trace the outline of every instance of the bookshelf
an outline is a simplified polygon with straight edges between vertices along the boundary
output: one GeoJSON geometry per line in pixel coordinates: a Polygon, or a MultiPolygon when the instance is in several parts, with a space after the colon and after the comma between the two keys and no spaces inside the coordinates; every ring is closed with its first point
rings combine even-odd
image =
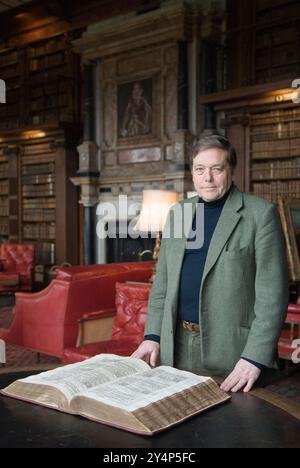
{"type": "Polygon", "coordinates": [[[78,263],[78,205],[77,190],[70,181],[70,177],[75,176],[78,165],[76,147],[78,143],[74,136],[81,137],[76,125],[67,125],[56,127],[44,127],[38,130],[11,131],[1,135],[0,148],[0,239],[10,242],[34,243],[36,248],[36,281],[45,282],[47,272],[55,265],[67,262],[74,265],[78,263]]]}
{"type": "Polygon", "coordinates": [[[0,52],[0,77],[6,82],[6,104],[0,106],[0,130],[10,129],[12,128],[19,127],[21,123],[20,108],[21,110],[21,72],[22,68],[19,59],[19,54],[17,50],[10,49],[12,50],[5,50],[0,52]]]}
{"type": "Polygon", "coordinates": [[[8,238],[9,232],[9,225],[8,221],[9,211],[9,200],[8,196],[9,192],[8,173],[8,159],[4,156],[2,151],[0,154],[0,240],[5,242],[8,238]]]}
{"type": "Polygon", "coordinates": [[[26,242],[33,242],[36,246],[36,264],[51,265],[55,264],[56,258],[56,190],[55,161],[56,157],[55,153],[49,149],[49,142],[41,143],[38,141],[25,145],[21,160],[21,176],[22,198],[22,239],[26,242]]]}
{"type": "Polygon", "coordinates": [[[17,49],[8,49],[0,51],[0,77],[5,80],[7,93],[7,104],[0,107],[0,131],[32,126],[53,125],[61,122],[70,123],[75,122],[79,114],[79,96],[80,80],[79,57],[72,52],[71,45],[67,35],[59,35],[40,42],[32,43],[17,49]]]}
{"type": "Polygon", "coordinates": [[[31,125],[49,124],[59,121],[66,122],[70,122],[74,120],[76,107],[76,83],[78,59],[74,54],[68,41],[65,36],[60,36],[38,43],[33,44],[26,49],[26,58],[29,94],[28,120],[31,125]]]}
{"type": "Polygon", "coordinates": [[[282,196],[290,198],[300,198],[300,109],[297,108],[293,109],[285,109],[261,113],[251,114],[249,123],[250,133],[250,188],[256,195],[260,196],[273,203],[278,203],[278,197],[282,196]]]}

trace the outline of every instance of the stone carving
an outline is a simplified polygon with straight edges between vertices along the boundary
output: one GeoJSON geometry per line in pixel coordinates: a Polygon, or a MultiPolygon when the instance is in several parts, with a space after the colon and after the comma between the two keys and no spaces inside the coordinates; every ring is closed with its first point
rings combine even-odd
{"type": "Polygon", "coordinates": [[[107,82],[104,87],[103,94],[103,109],[104,123],[103,121],[104,129],[104,142],[108,149],[113,145],[116,135],[116,88],[114,82],[107,82]]]}

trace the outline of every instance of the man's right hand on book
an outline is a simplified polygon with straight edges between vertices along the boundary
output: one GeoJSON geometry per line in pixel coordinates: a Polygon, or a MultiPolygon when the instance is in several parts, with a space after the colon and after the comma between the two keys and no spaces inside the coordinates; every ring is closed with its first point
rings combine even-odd
{"type": "Polygon", "coordinates": [[[143,360],[153,367],[157,366],[159,363],[160,348],[160,344],[154,341],[148,340],[144,340],[141,344],[137,349],[131,356],[132,357],[143,360]]]}

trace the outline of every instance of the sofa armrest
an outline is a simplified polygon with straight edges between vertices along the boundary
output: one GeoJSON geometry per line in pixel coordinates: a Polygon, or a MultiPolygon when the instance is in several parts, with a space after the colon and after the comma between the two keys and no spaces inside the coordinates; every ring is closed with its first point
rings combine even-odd
{"type": "Polygon", "coordinates": [[[109,309],[104,309],[97,311],[86,313],[83,315],[79,321],[80,324],[83,321],[94,320],[102,318],[116,315],[116,308],[107,308],[109,309]]]}
{"type": "Polygon", "coordinates": [[[116,312],[116,308],[109,308],[84,314],[80,320],[78,321],[79,325],[78,337],[77,339],[76,346],[78,347],[84,344],[93,343],[101,341],[105,341],[111,339],[112,333],[112,325],[116,312]]]}
{"type": "Polygon", "coordinates": [[[291,313],[300,314],[300,304],[296,303],[298,304],[289,304],[288,307],[288,313],[291,313]]]}

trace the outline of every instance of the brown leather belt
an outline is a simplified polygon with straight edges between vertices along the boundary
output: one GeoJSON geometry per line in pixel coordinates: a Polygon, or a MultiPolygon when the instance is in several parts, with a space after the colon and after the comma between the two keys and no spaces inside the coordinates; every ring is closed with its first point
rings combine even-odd
{"type": "Polygon", "coordinates": [[[189,331],[194,332],[198,332],[200,331],[200,327],[199,324],[194,323],[186,321],[180,321],[179,324],[179,326],[189,331]]]}

